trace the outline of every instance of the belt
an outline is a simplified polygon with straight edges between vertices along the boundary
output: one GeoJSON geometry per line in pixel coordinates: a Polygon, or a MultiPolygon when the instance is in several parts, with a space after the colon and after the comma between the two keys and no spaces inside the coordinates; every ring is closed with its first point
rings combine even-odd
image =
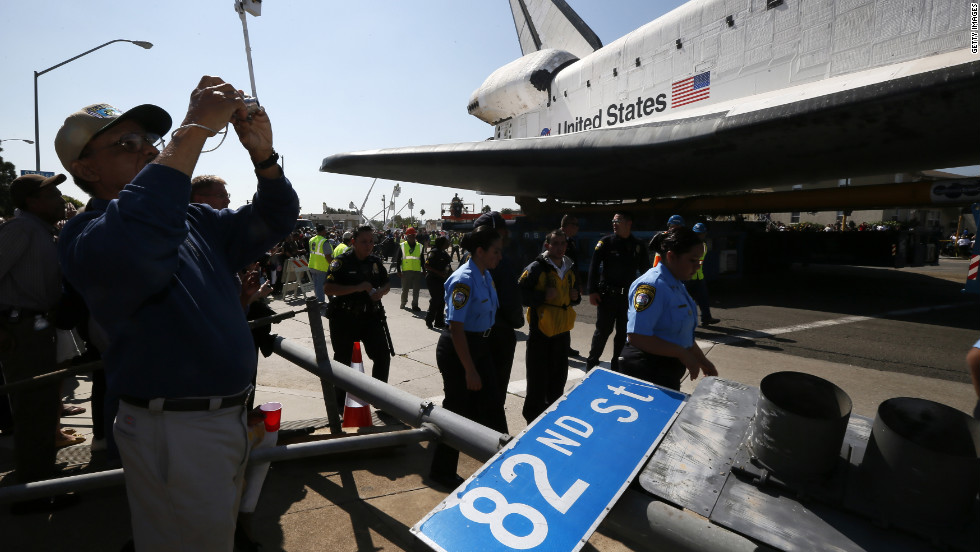
{"type": "Polygon", "coordinates": [[[601,294],[620,295],[624,295],[628,293],[629,289],[628,287],[619,287],[605,286],[600,293],[601,294]]]}
{"type": "Polygon", "coordinates": [[[491,333],[493,328],[491,327],[484,331],[480,332],[465,331],[465,333],[471,336],[476,337],[480,337],[484,338],[488,337],[491,333]]]}
{"type": "Polygon", "coordinates": [[[122,401],[135,406],[151,410],[174,411],[212,411],[220,409],[244,405],[252,393],[253,389],[250,384],[245,390],[235,396],[210,398],[168,398],[142,399],[124,395],[120,397],[122,401]]]}

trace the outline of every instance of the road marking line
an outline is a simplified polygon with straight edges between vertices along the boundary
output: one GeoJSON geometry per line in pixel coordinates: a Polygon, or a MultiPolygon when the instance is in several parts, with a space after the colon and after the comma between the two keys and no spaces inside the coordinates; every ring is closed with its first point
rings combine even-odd
{"type": "Polygon", "coordinates": [[[866,321],[868,320],[917,314],[933,311],[968,306],[964,303],[951,304],[898,310],[867,316],[849,316],[840,318],[823,320],[814,322],[779,328],[775,328],[763,330],[751,330],[738,334],[708,339],[698,339],[699,344],[710,346],[719,344],[724,345],[729,345],[747,340],[766,338],[788,333],[866,321]]]}
{"type": "MultiPolygon", "coordinates": [[[[698,345],[704,347],[710,347],[714,345],[728,345],[748,340],[765,338],[783,334],[833,326],[861,322],[874,319],[909,315],[966,306],[971,306],[965,303],[957,303],[927,307],[922,307],[892,311],[870,316],[849,316],[840,318],[824,320],[784,327],[761,330],[752,330],[729,336],[720,336],[715,339],[698,339],[698,345]]],[[[507,393],[516,394],[526,391],[527,384],[526,379],[509,382],[507,393]]],[[[586,372],[580,369],[570,367],[568,379],[569,382],[584,378],[586,372]]],[[[433,402],[441,401],[445,397],[441,395],[426,399],[433,402]]]]}

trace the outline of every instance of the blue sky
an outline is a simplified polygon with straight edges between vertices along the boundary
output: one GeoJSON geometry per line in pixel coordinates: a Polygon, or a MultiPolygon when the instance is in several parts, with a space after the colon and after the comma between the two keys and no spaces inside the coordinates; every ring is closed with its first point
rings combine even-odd
{"type": "MultiPolygon", "coordinates": [[[[284,156],[286,171],[300,195],[303,212],[320,212],[322,203],[341,208],[364,201],[371,179],[318,172],[321,159],[336,152],[399,146],[485,140],[493,129],[465,112],[469,96],[493,70],[521,56],[507,0],[390,0],[345,2],[324,0],[265,0],[260,17],[247,16],[257,95],[272,117],[276,149],[284,156]]],[[[3,0],[0,4],[0,74],[4,75],[0,111],[0,139],[34,138],[33,74],[113,39],[145,40],[155,45],[149,51],[127,43],[115,43],[38,77],[41,170],[64,172],[53,148],[54,136],[66,116],[86,105],[105,102],[124,110],[146,102],[164,107],[178,123],[184,117],[190,92],[202,75],[217,75],[246,91],[250,89],[241,22],[230,0],[119,1],[3,0]]],[[[606,44],[683,3],[677,0],[572,0],[568,2],[606,44]]],[[[232,134],[217,151],[203,155],[195,173],[215,173],[229,180],[233,206],[242,203],[254,192],[254,177],[247,155],[232,134]]],[[[397,207],[411,199],[430,216],[457,190],[417,184],[403,184],[397,207]]],[[[2,157],[20,169],[35,169],[35,147],[19,141],[4,141],[2,157]]],[[[370,216],[382,210],[381,194],[390,195],[395,182],[379,180],[364,211],[370,216]]],[[[481,196],[492,208],[516,207],[512,197],[481,196]]],[[[85,194],[68,182],[62,191],[85,201],[85,194]]],[[[461,190],[460,196],[479,207],[481,195],[461,190]]]]}
{"type": "MultiPolygon", "coordinates": [[[[262,17],[247,16],[257,93],[272,117],[276,149],[283,155],[287,174],[299,193],[303,212],[320,212],[322,203],[339,208],[364,201],[371,179],[318,172],[321,160],[332,153],[365,149],[484,140],[492,135],[492,127],[466,113],[469,96],[491,72],[521,55],[507,0],[264,0],[262,17]]],[[[217,75],[246,91],[250,89],[241,22],[231,0],[172,0],[163,2],[108,0],[0,0],[0,76],[0,139],[34,138],[33,74],[118,37],[154,43],[149,51],[127,43],[112,44],[39,77],[41,170],[64,172],[53,148],[54,136],[66,116],[86,105],[105,102],[123,110],[148,102],[167,109],[178,124],[184,117],[190,92],[203,75],[217,75]]],[[[682,4],[681,0],[567,0],[605,45],[682,4]]],[[[253,194],[255,182],[249,159],[233,135],[215,152],[202,155],[196,174],[215,173],[229,180],[233,206],[241,204],[253,194]]],[[[403,184],[398,209],[410,199],[430,217],[458,190],[418,184],[403,184]]],[[[4,140],[2,156],[22,170],[35,168],[34,145],[4,140]]],[[[479,207],[481,198],[494,208],[516,207],[512,197],[484,196],[460,190],[461,197],[479,207]]],[[[379,180],[364,211],[370,216],[381,211],[381,194],[390,195],[395,182],[379,180]]],[[[85,194],[68,182],[62,191],[85,201],[85,194]]]]}

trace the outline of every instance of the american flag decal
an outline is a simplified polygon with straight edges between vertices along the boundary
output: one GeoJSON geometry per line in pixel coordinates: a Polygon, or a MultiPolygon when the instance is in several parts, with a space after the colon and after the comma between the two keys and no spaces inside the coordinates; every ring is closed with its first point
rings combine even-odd
{"type": "Polygon", "coordinates": [[[710,71],[708,71],[676,82],[672,84],[672,91],[671,108],[679,107],[700,101],[708,98],[710,91],[710,71]]]}

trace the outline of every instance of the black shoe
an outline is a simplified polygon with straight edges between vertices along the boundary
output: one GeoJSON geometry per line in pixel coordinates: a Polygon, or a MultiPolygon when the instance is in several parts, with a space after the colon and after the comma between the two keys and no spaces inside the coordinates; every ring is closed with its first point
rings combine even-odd
{"type": "Polygon", "coordinates": [[[430,472],[429,478],[431,482],[435,484],[436,487],[440,487],[445,490],[452,491],[459,487],[465,480],[457,474],[454,473],[450,474],[431,474],[430,472]]]}
{"type": "Polygon", "coordinates": [[[594,368],[599,365],[599,361],[590,359],[586,361],[586,371],[588,371],[594,368]]]}
{"type": "Polygon", "coordinates": [[[75,494],[65,494],[52,497],[48,497],[18,502],[11,504],[10,511],[12,515],[26,515],[57,511],[73,506],[79,502],[79,497],[75,494]]]}
{"type": "Polygon", "coordinates": [[[447,325],[443,322],[435,322],[432,327],[439,330],[446,329],[447,325]]]}
{"type": "Polygon", "coordinates": [[[572,357],[576,357],[580,356],[580,352],[577,350],[569,347],[568,356],[572,357]]]}
{"type": "Polygon", "coordinates": [[[433,324],[432,320],[426,319],[426,321],[425,322],[428,329],[433,329],[433,324]]]}
{"type": "Polygon", "coordinates": [[[707,326],[719,323],[722,320],[715,318],[708,318],[702,320],[702,326],[707,326]]]}
{"type": "Polygon", "coordinates": [[[411,310],[415,312],[419,312],[422,310],[419,306],[415,305],[413,305],[411,309],[411,310]]]}

